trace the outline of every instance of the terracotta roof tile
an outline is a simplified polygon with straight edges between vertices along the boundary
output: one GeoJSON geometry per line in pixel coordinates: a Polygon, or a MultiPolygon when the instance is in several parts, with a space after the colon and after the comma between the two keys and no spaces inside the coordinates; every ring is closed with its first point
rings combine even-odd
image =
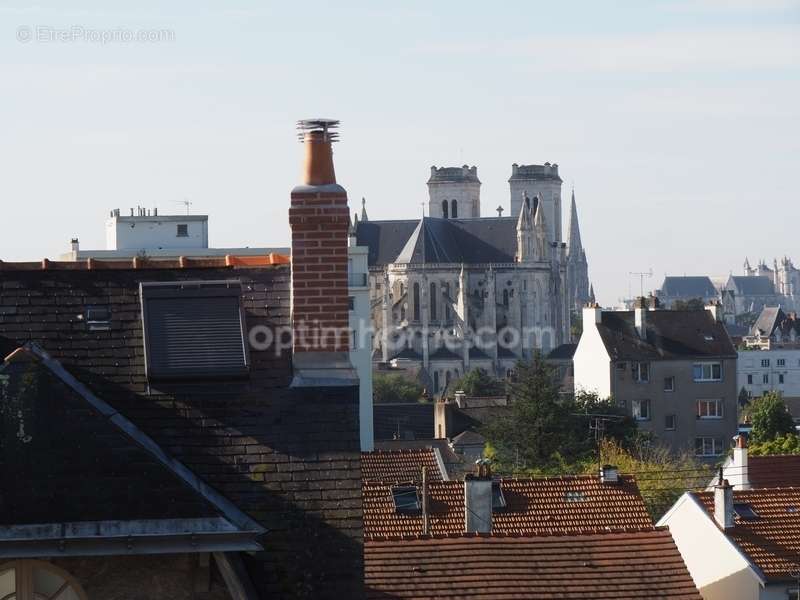
{"type": "MultiPolygon", "coordinates": [[[[800,556],[800,488],[764,488],[745,491],[734,490],[734,504],[749,504],[759,517],[753,520],[745,520],[735,515],[733,528],[725,532],[741,549],[762,572],[767,579],[778,580],[793,579],[791,573],[796,573],[798,556],[800,556]]],[[[714,492],[702,492],[696,494],[710,516],[714,514],[714,492]]]]}
{"type": "Polygon", "coordinates": [[[748,460],[748,478],[753,488],[800,486],[800,455],[774,455],[772,456],[750,456],[748,460]]]}
{"type": "Polygon", "coordinates": [[[428,481],[441,481],[443,477],[435,452],[434,448],[421,448],[417,449],[405,449],[386,451],[375,451],[362,453],[362,477],[364,481],[377,482],[411,482],[422,483],[422,466],[427,467],[428,481]]]}
{"type": "Polygon", "coordinates": [[[365,578],[368,599],[413,598],[479,598],[501,600],[513,598],[604,599],[633,599],[650,598],[699,600],[700,596],[669,532],[661,528],[644,532],[542,537],[467,536],[440,538],[431,537],[411,540],[367,541],[365,545],[365,578]]]}
{"type": "MultiPolygon", "coordinates": [[[[503,479],[500,483],[507,505],[506,509],[493,513],[493,532],[507,534],[561,534],[603,529],[628,530],[640,530],[652,528],[653,524],[633,478],[623,475],[619,484],[603,484],[594,476],[572,477],[527,479],[503,479]]],[[[422,519],[420,515],[397,514],[391,492],[391,485],[366,481],[363,486],[364,531],[366,538],[412,536],[422,534],[422,519]]],[[[442,481],[430,483],[430,533],[435,534],[457,534],[464,531],[464,498],[463,481],[442,481]]]]}

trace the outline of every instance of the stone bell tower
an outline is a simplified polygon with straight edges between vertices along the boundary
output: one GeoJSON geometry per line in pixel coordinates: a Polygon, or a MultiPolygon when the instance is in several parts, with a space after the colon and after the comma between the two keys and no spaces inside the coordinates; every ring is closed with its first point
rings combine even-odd
{"type": "Polygon", "coordinates": [[[480,217],[480,189],[481,183],[477,175],[477,167],[465,165],[461,167],[431,167],[431,174],[427,183],[429,190],[429,199],[428,216],[438,218],[475,218],[480,217]]]}

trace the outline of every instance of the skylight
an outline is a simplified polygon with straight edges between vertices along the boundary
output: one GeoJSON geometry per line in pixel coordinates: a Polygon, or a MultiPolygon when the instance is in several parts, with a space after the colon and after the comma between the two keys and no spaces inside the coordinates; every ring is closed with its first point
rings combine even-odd
{"type": "Polygon", "coordinates": [[[403,514],[418,514],[421,510],[420,500],[416,486],[396,486],[391,489],[394,504],[396,512],[403,514]]]}
{"type": "Polygon", "coordinates": [[[755,520],[759,519],[759,515],[755,511],[751,505],[744,503],[734,503],[733,507],[735,514],[743,520],[749,521],[750,520],[755,520]]]}
{"type": "Polygon", "coordinates": [[[585,501],[585,497],[583,492],[575,490],[567,490],[565,494],[564,498],[566,502],[581,502],[585,501]]]}

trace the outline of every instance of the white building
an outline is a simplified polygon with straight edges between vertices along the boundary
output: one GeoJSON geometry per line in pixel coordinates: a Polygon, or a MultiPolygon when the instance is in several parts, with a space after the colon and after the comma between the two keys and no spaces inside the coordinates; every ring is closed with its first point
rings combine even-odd
{"type": "Polygon", "coordinates": [[[785,600],[798,598],[797,567],[797,552],[800,547],[800,492],[795,488],[765,488],[735,491],[727,479],[720,479],[713,487],[713,491],[684,493],[656,525],[668,527],[696,586],[705,600],[785,600]]]}
{"type": "Polygon", "coordinates": [[[800,349],[793,349],[787,348],[770,350],[745,350],[739,351],[737,367],[738,375],[738,386],[740,390],[744,388],[750,397],[759,397],[768,392],[780,392],[786,400],[793,399],[800,399],[800,349]]]}
{"type": "Polygon", "coordinates": [[[361,450],[365,452],[374,450],[372,349],[373,345],[370,317],[370,303],[368,281],[368,248],[356,246],[355,237],[351,235],[348,253],[348,280],[350,304],[349,322],[353,335],[351,342],[350,358],[360,380],[360,428],[361,450]]]}

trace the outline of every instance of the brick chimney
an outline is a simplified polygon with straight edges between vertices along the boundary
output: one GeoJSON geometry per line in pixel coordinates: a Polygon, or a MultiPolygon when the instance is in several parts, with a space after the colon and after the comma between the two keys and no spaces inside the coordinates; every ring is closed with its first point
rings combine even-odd
{"type": "Polygon", "coordinates": [[[292,313],[293,359],[295,370],[295,385],[326,385],[327,379],[332,384],[342,384],[342,380],[353,379],[353,373],[349,358],[348,263],[348,240],[349,214],[347,194],[344,188],[336,183],[332,152],[332,142],[336,141],[338,121],[326,119],[298,121],[299,136],[305,147],[305,159],[303,169],[303,183],[292,190],[289,221],[292,232],[292,313]]]}

